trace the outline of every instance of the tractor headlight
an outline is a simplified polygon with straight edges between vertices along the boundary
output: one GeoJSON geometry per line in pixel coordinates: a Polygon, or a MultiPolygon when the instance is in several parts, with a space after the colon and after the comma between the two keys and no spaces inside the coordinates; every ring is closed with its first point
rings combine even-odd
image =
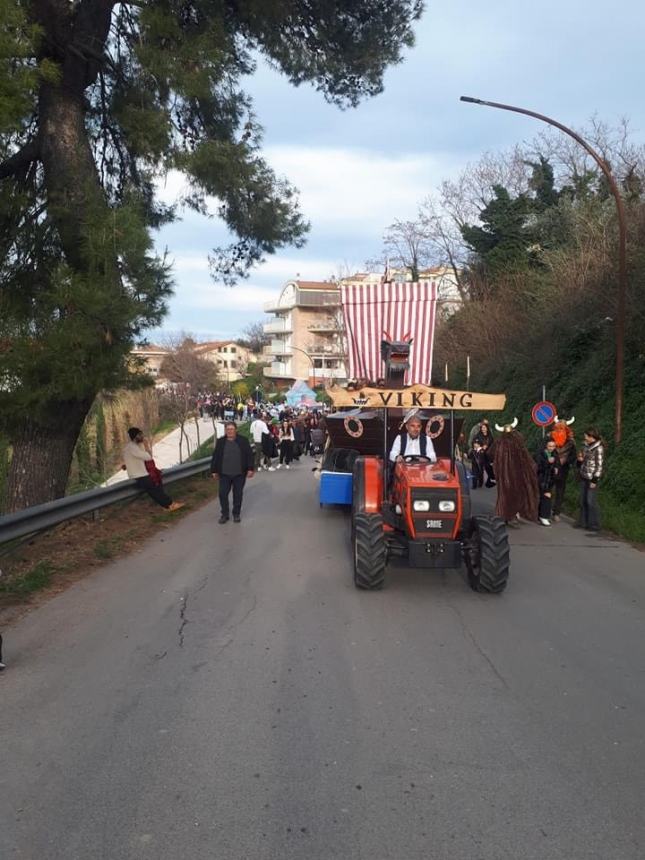
{"type": "Polygon", "coordinates": [[[440,501],[438,506],[440,512],[455,512],[455,502],[450,500],[443,500],[445,501],[440,501]]]}
{"type": "Polygon", "coordinates": [[[427,500],[417,500],[413,502],[413,510],[416,512],[428,512],[430,509],[430,502],[427,500]]]}

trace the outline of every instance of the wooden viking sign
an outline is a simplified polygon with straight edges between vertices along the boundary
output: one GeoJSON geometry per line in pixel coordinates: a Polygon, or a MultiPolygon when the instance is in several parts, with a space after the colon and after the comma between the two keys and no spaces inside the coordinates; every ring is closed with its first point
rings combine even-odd
{"type": "Polygon", "coordinates": [[[365,387],[354,390],[349,390],[336,385],[327,388],[327,393],[335,407],[374,408],[400,408],[405,410],[415,408],[466,411],[503,411],[506,403],[506,396],[502,394],[488,394],[472,392],[456,391],[440,388],[434,388],[418,384],[406,388],[396,389],[365,387]]]}

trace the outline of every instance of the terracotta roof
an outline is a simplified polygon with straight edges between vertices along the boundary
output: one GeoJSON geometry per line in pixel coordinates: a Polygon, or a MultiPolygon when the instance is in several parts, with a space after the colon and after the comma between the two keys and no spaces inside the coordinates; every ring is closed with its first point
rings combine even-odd
{"type": "Polygon", "coordinates": [[[209,350],[224,346],[231,345],[240,346],[233,338],[228,340],[205,342],[196,344],[194,350],[197,351],[209,351],[209,350]]]}
{"type": "Polygon", "coordinates": [[[131,352],[159,352],[166,353],[169,351],[167,348],[157,345],[153,344],[143,345],[139,344],[134,346],[131,352]]]}

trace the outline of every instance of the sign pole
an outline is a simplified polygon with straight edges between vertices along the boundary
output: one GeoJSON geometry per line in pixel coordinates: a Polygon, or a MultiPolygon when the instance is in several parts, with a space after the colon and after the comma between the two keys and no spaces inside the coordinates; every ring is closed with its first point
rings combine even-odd
{"type": "MultiPolygon", "coordinates": [[[[546,387],[543,383],[542,388],[542,401],[546,401],[546,387]]],[[[544,440],[546,431],[545,426],[542,426],[542,437],[544,440]]]]}

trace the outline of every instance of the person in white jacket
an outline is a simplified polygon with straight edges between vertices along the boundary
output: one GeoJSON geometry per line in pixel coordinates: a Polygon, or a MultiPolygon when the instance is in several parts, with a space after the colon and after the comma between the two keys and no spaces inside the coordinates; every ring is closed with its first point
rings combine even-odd
{"type": "Polygon", "coordinates": [[[253,420],[250,426],[250,431],[254,454],[255,472],[260,471],[263,466],[262,462],[263,458],[262,441],[262,436],[269,433],[268,426],[262,414],[253,420]]]}
{"type": "Polygon", "coordinates": [[[124,467],[127,471],[129,477],[135,479],[138,487],[146,492],[158,504],[167,510],[172,512],[183,507],[185,503],[175,502],[165,493],[161,479],[161,473],[155,468],[150,441],[146,440],[143,433],[139,428],[131,427],[128,431],[129,440],[123,451],[124,467]]]}

